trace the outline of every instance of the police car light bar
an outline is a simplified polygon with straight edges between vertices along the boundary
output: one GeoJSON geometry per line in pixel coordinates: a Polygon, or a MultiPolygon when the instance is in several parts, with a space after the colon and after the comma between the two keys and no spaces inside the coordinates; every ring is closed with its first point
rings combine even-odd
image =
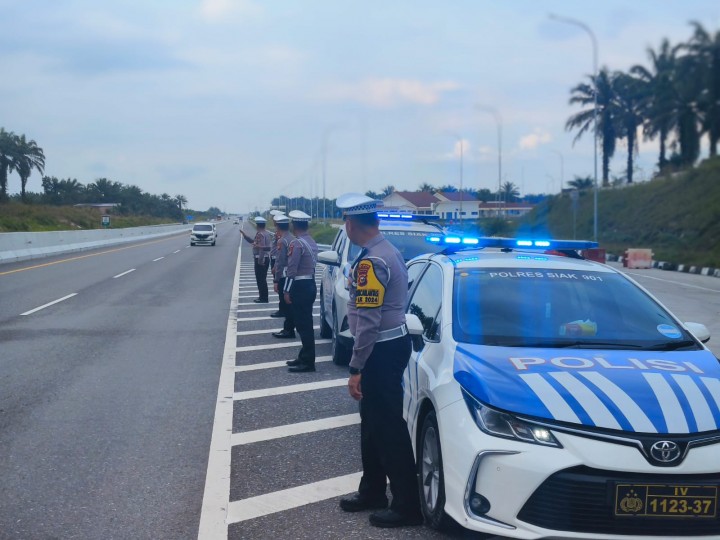
{"type": "Polygon", "coordinates": [[[488,247],[512,249],[531,249],[554,250],[577,250],[594,248],[598,248],[598,243],[590,241],[560,240],[530,239],[521,239],[497,237],[472,237],[452,235],[442,236],[436,235],[426,237],[427,242],[438,245],[445,245],[449,247],[469,246],[480,247],[488,247]]]}
{"type": "Polygon", "coordinates": [[[429,215],[415,214],[406,212],[389,210],[385,209],[385,210],[377,212],[378,219],[389,220],[413,220],[420,221],[431,220],[435,220],[439,219],[438,216],[433,215],[429,215]]]}

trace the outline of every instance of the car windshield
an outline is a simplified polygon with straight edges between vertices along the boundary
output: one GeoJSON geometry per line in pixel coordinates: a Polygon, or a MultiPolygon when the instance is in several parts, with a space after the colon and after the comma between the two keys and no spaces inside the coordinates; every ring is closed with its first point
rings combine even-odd
{"type": "MultiPolygon", "coordinates": [[[[392,230],[387,230],[383,229],[381,232],[399,251],[405,261],[426,253],[439,251],[439,248],[425,241],[426,237],[432,233],[420,231],[392,230]]],[[[360,252],[361,248],[351,242],[348,254],[348,261],[352,263],[360,252]]]]}
{"type": "Polygon", "coordinates": [[[456,341],[489,345],[519,347],[617,348],[665,350],[699,347],[690,335],[678,326],[669,313],[631,282],[618,274],[606,272],[505,268],[487,268],[483,269],[459,269],[455,271],[454,290],[453,335],[456,341]]]}
{"type": "Polygon", "coordinates": [[[196,225],[195,227],[194,225],[193,231],[211,231],[213,230],[213,226],[211,225],[196,225]]]}

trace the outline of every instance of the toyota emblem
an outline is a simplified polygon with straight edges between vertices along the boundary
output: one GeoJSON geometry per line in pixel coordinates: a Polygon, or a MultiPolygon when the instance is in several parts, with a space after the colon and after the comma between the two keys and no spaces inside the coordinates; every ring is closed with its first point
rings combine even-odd
{"type": "Polygon", "coordinates": [[[650,449],[650,452],[653,458],[658,461],[664,463],[672,463],[681,457],[681,450],[679,445],[671,441],[658,441],[653,444],[650,449]]]}

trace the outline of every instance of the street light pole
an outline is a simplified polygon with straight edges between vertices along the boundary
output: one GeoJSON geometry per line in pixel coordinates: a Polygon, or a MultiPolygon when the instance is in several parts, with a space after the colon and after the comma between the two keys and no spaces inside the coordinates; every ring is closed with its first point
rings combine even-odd
{"type": "Polygon", "coordinates": [[[458,141],[460,148],[460,210],[460,215],[461,225],[463,219],[462,214],[463,216],[463,171],[464,167],[463,160],[463,147],[464,145],[462,137],[454,133],[451,133],[458,141]]]}
{"type": "Polygon", "coordinates": [[[563,188],[564,182],[564,159],[563,155],[560,151],[554,150],[549,150],[559,156],[560,160],[560,191],[561,193],[563,188]]]}
{"type": "Polygon", "coordinates": [[[500,207],[502,170],[502,119],[499,112],[495,107],[484,105],[476,105],[477,109],[491,114],[495,120],[497,127],[498,162],[498,192],[497,196],[498,208],[498,216],[501,216],[500,207]]]}
{"type": "Polygon", "coordinates": [[[594,112],[593,116],[594,142],[594,201],[593,240],[598,241],[598,170],[598,151],[597,106],[598,88],[597,84],[598,74],[598,46],[596,37],[590,27],[581,21],[571,18],[564,17],[553,14],[548,16],[556,21],[576,26],[587,32],[591,39],[593,51],[593,73],[594,95],[594,112]]]}

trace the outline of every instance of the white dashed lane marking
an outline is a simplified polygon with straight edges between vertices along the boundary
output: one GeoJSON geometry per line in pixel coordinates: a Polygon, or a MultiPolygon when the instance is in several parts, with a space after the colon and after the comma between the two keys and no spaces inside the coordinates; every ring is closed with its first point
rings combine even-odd
{"type": "MultiPolygon", "coordinates": [[[[274,361],[240,366],[235,367],[235,373],[243,372],[254,371],[266,369],[270,369],[280,367],[287,367],[286,360],[282,360],[278,361],[274,361]]],[[[331,360],[331,356],[321,356],[316,358],[315,362],[318,363],[323,362],[327,362],[331,360]]]]}
{"type": "MultiPolygon", "coordinates": [[[[263,350],[284,348],[298,346],[302,345],[301,341],[293,341],[291,342],[276,343],[270,344],[254,345],[237,347],[235,352],[246,352],[259,350],[263,350]]],[[[316,345],[331,343],[332,341],[329,339],[316,339],[315,342],[316,345]]]]}
{"type": "Polygon", "coordinates": [[[227,523],[232,524],[283,511],[348,494],[356,491],[362,473],[358,472],[317,482],[266,494],[237,501],[230,502],[228,510],[227,523]]]}
{"type": "Polygon", "coordinates": [[[302,434],[315,432],[355,425],[360,423],[360,417],[358,413],[351,414],[308,421],[245,432],[233,434],[231,438],[231,444],[235,446],[260,442],[302,434]]]}
{"type": "MultiPolygon", "coordinates": [[[[276,332],[283,330],[282,328],[274,328],[270,329],[254,330],[247,331],[243,331],[237,332],[236,336],[242,336],[257,335],[268,334],[276,332]]],[[[317,331],[321,326],[317,325],[312,328],[317,331]]]]}
{"type": "Polygon", "coordinates": [[[343,386],[347,385],[348,379],[346,378],[337,379],[311,382],[312,383],[302,383],[293,385],[238,392],[234,392],[233,397],[233,401],[240,401],[265,397],[275,396],[308,391],[343,386]]]}
{"type": "Polygon", "coordinates": [[[113,276],[113,279],[116,279],[126,275],[130,273],[135,271],[137,269],[131,269],[117,275],[113,276]]]}
{"type": "MultiPolygon", "coordinates": [[[[244,321],[255,321],[270,320],[269,316],[267,315],[261,317],[257,317],[237,318],[237,322],[244,321]]],[[[315,313],[314,312],[313,317],[319,317],[319,313],[315,313]]],[[[318,343],[317,339],[316,341],[316,345],[318,343]]],[[[243,312],[238,312],[241,313],[243,312]]]]}
{"type": "Polygon", "coordinates": [[[77,293],[73,293],[53,301],[33,309],[25,312],[20,315],[24,316],[32,314],[50,306],[54,305],[77,295],[77,293]]]}
{"type": "Polygon", "coordinates": [[[152,262],[156,262],[161,260],[165,258],[164,256],[162,257],[160,257],[153,260],[152,262]]]}

